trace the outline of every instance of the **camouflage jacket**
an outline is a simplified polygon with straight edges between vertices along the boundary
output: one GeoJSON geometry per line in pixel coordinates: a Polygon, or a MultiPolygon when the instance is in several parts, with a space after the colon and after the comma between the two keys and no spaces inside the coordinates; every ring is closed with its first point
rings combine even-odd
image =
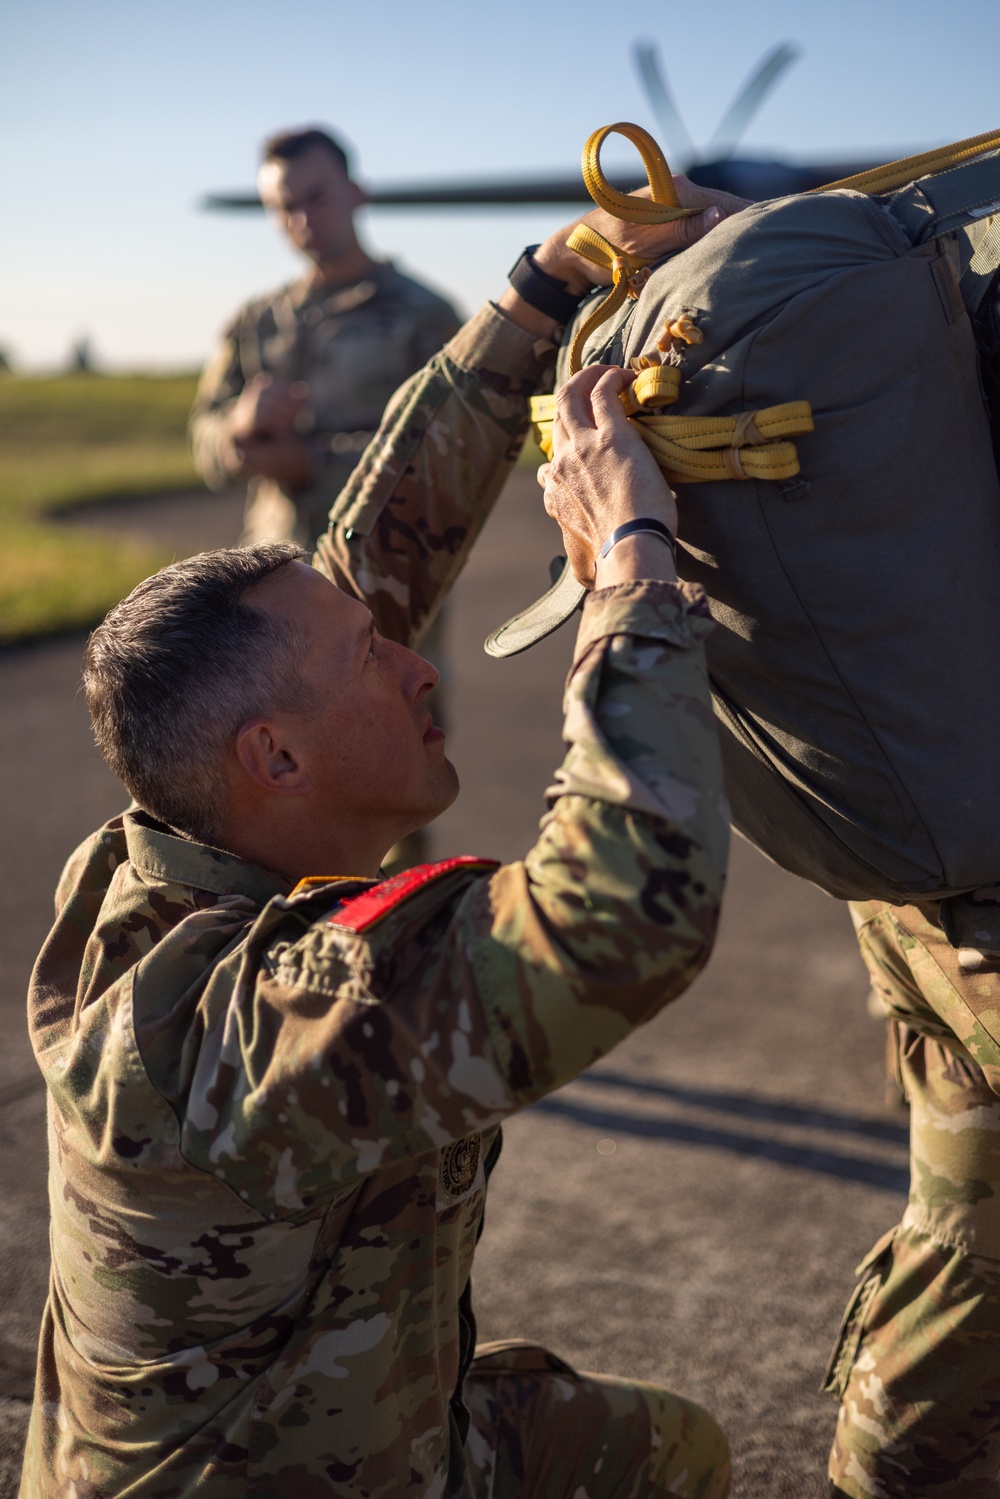
{"type": "MultiPolygon", "coordinates": [[[[285,891],[264,871],[180,838],[133,810],[96,833],[71,857],[57,893],[57,920],[34,972],[29,1008],[34,1047],[49,1088],[53,1265],[21,1499],[175,1499],[471,1497],[459,1385],[472,1348],[469,1277],[500,1122],[577,1074],[689,985],[706,958],[715,932],[728,824],[702,642],[710,624],[701,594],[691,586],[641,582],[595,593],[586,604],[566,694],[566,752],[536,844],[521,863],[455,859],[381,883],[321,877],[285,891]]],[[[339,508],[324,555],[372,602],[380,622],[411,638],[460,565],[511,460],[540,366],[529,338],[487,309],[395,401],[377,447],[339,508]],[[418,526],[417,496],[434,482],[428,525],[418,526]]]]}
{"type": "Polygon", "coordinates": [[[332,503],[379,424],[387,402],[401,384],[428,361],[456,331],[460,323],[450,303],[387,263],[380,263],[358,284],[332,289],[313,287],[309,276],[245,305],[225,330],[219,347],[203,373],[189,425],[195,463],[209,487],[221,488],[230,483],[221,455],[226,419],[248,380],[264,371],[309,384],[309,407],[301,422],[314,469],[314,483],[283,497],[280,487],[272,479],[252,478],[250,499],[262,509],[294,506],[310,542],[324,526],[332,503]]]}

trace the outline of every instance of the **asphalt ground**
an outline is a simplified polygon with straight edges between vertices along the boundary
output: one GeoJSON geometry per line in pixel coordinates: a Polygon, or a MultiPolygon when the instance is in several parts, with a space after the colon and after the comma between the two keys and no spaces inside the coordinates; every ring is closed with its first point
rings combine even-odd
{"type": "MultiPolygon", "coordinates": [[[[707,971],[688,994],[576,1083],[508,1124],[474,1277],[481,1337],[525,1336],[544,1342],[581,1368],[663,1382],[699,1400],[717,1414],[733,1445],[737,1496],[821,1496],[836,1406],[817,1390],[859,1259],[901,1212],[907,1181],[906,1118],[885,1096],[882,1029],[865,1011],[866,982],[845,909],[736,841],[720,940],[707,971]]],[[[44,1100],[24,1030],[24,993],[31,965],[50,921],[52,892],[62,861],[83,836],[122,807],[123,794],[94,751],[78,686],[82,641],[70,639],[0,654],[0,834],[6,877],[0,892],[0,1497],[13,1496],[31,1395],[35,1340],[47,1275],[44,1100]]],[[[514,477],[454,595],[449,620],[449,750],[464,783],[460,800],[432,829],[432,856],[467,852],[515,859],[533,842],[545,788],[560,757],[560,692],[572,642],[569,628],[519,658],[496,663],[480,650],[487,631],[541,590],[558,539],[529,473],[514,477]]],[[[198,494],[91,514],[81,522],[156,535],[180,554],[236,539],[239,498],[198,494]]]]}

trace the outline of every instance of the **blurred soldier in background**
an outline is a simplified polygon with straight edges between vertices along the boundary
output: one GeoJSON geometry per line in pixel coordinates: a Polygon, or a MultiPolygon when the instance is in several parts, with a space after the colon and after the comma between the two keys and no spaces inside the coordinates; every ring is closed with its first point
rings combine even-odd
{"type": "Polygon", "coordinates": [[[389,396],[457,331],[460,322],[450,303],[384,261],[375,261],[358,240],[353,216],[364,200],[363,190],[350,179],[350,163],[342,147],[326,132],[310,128],[279,133],[265,142],[258,183],[261,198],[289,240],[311,263],[302,278],[246,304],[229,324],[202,377],[190,424],[195,463],[208,486],[217,490],[241,478],[249,480],[245,539],[256,541],[296,539],[309,546],[326,526],[329,509],[377,428],[389,396]]]}
{"type": "MultiPolygon", "coordinates": [[[[378,427],[389,397],[458,331],[459,319],[449,302],[384,261],[375,261],[358,239],[353,215],[364,202],[364,191],[351,179],[349,158],[340,144],[322,129],[306,128],[273,135],[264,145],[258,183],[261,199],[294,248],[311,262],[301,279],[245,304],[226,329],[219,347],[203,373],[189,425],[195,464],[209,488],[220,489],[237,480],[249,480],[244,542],[295,540],[309,547],[325,528],[331,506],[378,427]]],[[[400,869],[426,858],[426,838],[417,833],[392,853],[386,867],[400,869]]],[[[446,680],[442,617],[426,633],[420,647],[446,680]]],[[[433,707],[439,723],[448,715],[440,686],[433,707]]]]}

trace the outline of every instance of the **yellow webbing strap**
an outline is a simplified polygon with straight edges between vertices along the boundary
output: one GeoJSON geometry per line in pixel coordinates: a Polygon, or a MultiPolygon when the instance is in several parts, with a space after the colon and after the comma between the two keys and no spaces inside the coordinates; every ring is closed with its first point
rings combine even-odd
{"type": "MultiPolygon", "coordinates": [[[[669,483],[680,484],[736,479],[782,480],[796,476],[800,469],[795,444],[780,439],[811,432],[814,426],[809,402],[801,401],[786,403],[731,417],[701,417],[655,414],[646,408],[675,402],[679,390],[680,372],[674,367],[659,367],[643,370],[629,389],[621,394],[623,406],[655,457],[669,483]]],[[[532,398],[531,409],[536,440],[547,458],[551,457],[556,396],[549,395],[532,398]]]]}
{"type": "MultiPolygon", "coordinates": [[[[656,142],[644,128],[628,122],[618,122],[593,131],[583,150],[582,169],[585,186],[596,205],[624,222],[653,224],[669,222],[702,211],[680,207],[670,168],[656,142]],[[638,149],[653,197],[645,198],[620,192],[607,181],[600,164],[600,149],[611,133],[622,134],[638,149]]],[[[591,228],[579,224],[569,238],[566,246],[613,274],[613,290],[577,330],[570,353],[570,373],[579,370],[582,347],[590,334],[613,314],[628,297],[637,297],[648,274],[649,262],[620,250],[591,228]]]]}
{"type": "Polygon", "coordinates": [[[1000,149],[1000,132],[991,131],[853,175],[811,190],[815,192],[849,189],[868,195],[875,195],[895,190],[923,176],[949,169],[974,156],[992,150],[1000,149]]]}

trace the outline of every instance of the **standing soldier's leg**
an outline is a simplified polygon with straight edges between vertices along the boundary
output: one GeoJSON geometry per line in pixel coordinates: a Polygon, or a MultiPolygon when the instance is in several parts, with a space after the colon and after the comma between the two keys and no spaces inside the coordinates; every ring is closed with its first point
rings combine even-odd
{"type": "Polygon", "coordinates": [[[477,1499],[589,1499],[724,1499],[729,1490],[730,1462],[727,1441],[713,1418],[699,1406],[654,1385],[577,1373],[561,1360],[534,1344],[515,1342],[481,1346],[467,1378],[464,1395],[472,1418],[467,1447],[477,1499]]]}
{"type": "Polygon", "coordinates": [[[842,1398],[830,1468],[832,1493],[858,1499],[978,1499],[995,1494],[1000,1462],[1000,1099],[987,1082],[980,1059],[994,1082],[1000,1053],[978,1012],[997,1003],[998,975],[964,971],[956,950],[946,941],[933,906],[894,908],[872,902],[855,908],[862,952],[896,1029],[899,1078],[911,1108],[911,1192],[902,1223],[878,1244],[859,1270],[860,1277],[832,1363],[826,1387],[842,1398]]]}

